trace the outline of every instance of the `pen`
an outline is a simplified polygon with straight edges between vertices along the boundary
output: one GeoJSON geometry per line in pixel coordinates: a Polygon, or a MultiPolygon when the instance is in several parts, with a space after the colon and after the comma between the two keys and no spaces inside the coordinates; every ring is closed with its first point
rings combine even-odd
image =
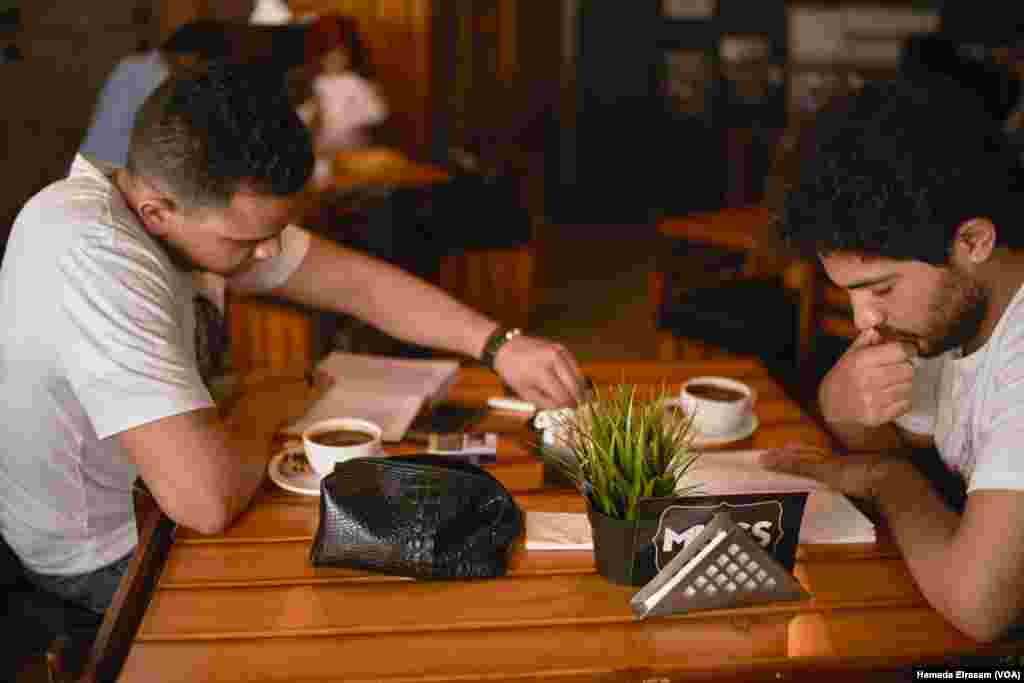
{"type": "Polygon", "coordinates": [[[537,409],[534,404],[524,401],[513,399],[498,397],[492,397],[487,400],[487,405],[493,409],[506,411],[528,413],[535,413],[537,409]]]}

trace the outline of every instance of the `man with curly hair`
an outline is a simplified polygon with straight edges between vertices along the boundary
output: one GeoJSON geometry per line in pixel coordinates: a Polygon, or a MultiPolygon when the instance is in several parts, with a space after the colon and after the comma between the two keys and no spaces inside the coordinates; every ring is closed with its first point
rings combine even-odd
{"type": "Polygon", "coordinates": [[[869,500],[887,521],[915,579],[928,601],[956,627],[978,640],[998,639],[1019,620],[1024,610],[1024,298],[1024,233],[1018,226],[1021,208],[1017,167],[999,127],[974,95],[938,77],[928,82],[898,81],[869,85],[842,108],[822,114],[814,153],[787,197],[782,230],[786,240],[819,256],[829,278],[849,293],[859,335],[823,379],[818,396],[824,419],[851,453],[834,458],[797,446],[764,455],[769,467],[817,478],[852,496],[869,500]],[[948,506],[907,456],[907,446],[934,444],[947,468],[961,476],[968,492],[962,512],[948,506]]]}
{"type": "MultiPolygon", "coordinates": [[[[232,289],[269,292],[285,299],[364,319],[391,335],[418,344],[481,358],[487,344],[493,369],[521,396],[541,406],[572,405],[580,393],[583,379],[571,354],[558,344],[525,335],[501,335],[497,324],[454,300],[444,292],[381,261],[323,240],[290,223],[298,193],[310,176],[314,157],[309,133],[286,98],[282,82],[255,66],[215,64],[204,71],[171,76],[145,101],[136,118],[125,168],[104,168],[79,155],[68,177],[42,190],[24,206],[13,228],[0,275],[0,390],[6,410],[0,425],[0,530],[35,584],[102,613],[109,603],[137,540],[132,510],[132,484],[140,476],[164,512],[177,523],[207,534],[223,531],[248,504],[263,479],[267,460],[262,454],[276,426],[247,423],[245,431],[220,417],[196,365],[193,273],[200,271],[225,277],[232,289]]],[[[282,411],[290,401],[304,406],[304,382],[293,388],[248,394],[231,413],[241,420],[269,401],[282,411]]]]}

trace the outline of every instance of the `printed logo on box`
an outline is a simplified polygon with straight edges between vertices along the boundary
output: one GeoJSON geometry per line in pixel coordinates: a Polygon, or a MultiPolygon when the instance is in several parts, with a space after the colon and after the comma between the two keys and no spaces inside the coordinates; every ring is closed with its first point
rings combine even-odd
{"type": "Polygon", "coordinates": [[[725,502],[708,505],[683,505],[675,504],[665,508],[660,516],[657,530],[652,540],[655,550],[655,565],[659,571],[670,562],[675,555],[704,530],[705,526],[718,512],[727,511],[738,526],[748,531],[763,549],[774,555],[786,534],[784,522],[784,506],[780,500],[766,500],[752,503],[736,504],[725,502]]]}

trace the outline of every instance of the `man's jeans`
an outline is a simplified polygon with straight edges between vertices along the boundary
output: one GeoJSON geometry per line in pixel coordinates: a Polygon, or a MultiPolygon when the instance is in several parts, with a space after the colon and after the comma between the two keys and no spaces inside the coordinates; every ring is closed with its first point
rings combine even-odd
{"type": "Polygon", "coordinates": [[[82,574],[65,576],[37,574],[26,568],[23,571],[27,579],[41,589],[57,595],[65,600],[85,607],[102,615],[111,602],[121,580],[125,573],[132,554],[130,553],[121,559],[107,566],[94,571],[82,574]]]}

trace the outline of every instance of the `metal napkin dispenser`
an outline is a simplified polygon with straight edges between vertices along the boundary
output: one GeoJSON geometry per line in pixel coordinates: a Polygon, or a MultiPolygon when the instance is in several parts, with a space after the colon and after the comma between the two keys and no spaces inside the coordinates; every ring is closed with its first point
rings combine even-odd
{"type": "Polygon", "coordinates": [[[632,611],[640,618],[705,609],[719,609],[771,602],[803,600],[810,597],[792,574],[778,562],[745,530],[734,522],[727,512],[720,512],[714,516],[710,523],[648,583],[630,601],[632,611]]]}

